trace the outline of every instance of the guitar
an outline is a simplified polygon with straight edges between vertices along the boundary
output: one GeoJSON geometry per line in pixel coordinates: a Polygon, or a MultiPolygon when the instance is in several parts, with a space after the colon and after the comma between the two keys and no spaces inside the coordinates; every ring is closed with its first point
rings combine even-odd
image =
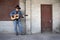
{"type": "MultiPolygon", "coordinates": [[[[18,15],[20,14],[13,14],[15,15],[11,16],[11,20],[15,20],[20,18],[18,17],[23,18],[25,17],[21,16],[18,15]]],[[[25,15],[23,16],[28,16],[29,15],[25,15]]]]}

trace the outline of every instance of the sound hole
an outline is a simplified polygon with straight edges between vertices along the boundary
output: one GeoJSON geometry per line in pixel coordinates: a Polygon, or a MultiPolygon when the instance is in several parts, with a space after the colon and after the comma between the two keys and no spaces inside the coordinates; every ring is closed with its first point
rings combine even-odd
{"type": "Polygon", "coordinates": [[[12,16],[13,18],[15,17],[13,16],[12,16]]]}
{"type": "Polygon", "coordinates": [[[17,15],[16,17],[18,17],[17,15]]]}

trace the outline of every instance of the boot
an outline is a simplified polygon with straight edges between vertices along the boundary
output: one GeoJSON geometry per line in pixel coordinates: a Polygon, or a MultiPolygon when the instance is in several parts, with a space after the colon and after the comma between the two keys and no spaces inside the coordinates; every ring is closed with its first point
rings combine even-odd
{"type": "Polygon", "coordinates": [[[15,34],[18,35],[18,33],[15,34]]]}

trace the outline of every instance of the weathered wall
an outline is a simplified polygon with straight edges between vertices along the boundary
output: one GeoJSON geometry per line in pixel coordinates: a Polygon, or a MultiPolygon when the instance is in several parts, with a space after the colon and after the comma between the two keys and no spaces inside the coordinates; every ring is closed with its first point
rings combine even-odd
{"type": "MultiPolygon", "coordinates": [[[[19,6],[21,7],[21,11],[23,15],[27,14],[26,13],[26,11],[25,0],[19,0],[19,6]]],[[[23,32],[26,33],[26,16],[24,16],[25,17],[21,19],[21,22],[23,26],[23,32]]]]}
{"type": "MultiPolygon", "coordinates": [[[[0,33],[15,33],[13,21],[0,21],[0,33]]],[[[25,10],[24,6],[25,8],[24,1],[25,0],[19,0],[19,5],[21,8],[22,13],[24,16],[25,12],[25,10]]],[[[25,34],[26,30],[26,18],[27,17],[21,19],[21,20],[23,27],[24,31],[23,31],[25,34]]]]}
{"type": "Polygon", "coordinates": [[[26,18],[26,30],[27,34],[30,34],[31,32],[31,23],[32,25],[31,20],[31,4],[30,0],[26,0],[26,13],[28,16],[26,18]]]}
{"type": "MultiPolygon", "coordinates": [[[[26,10],[26,11],[29,11],[27,12],[29,16],[30,15],[30,20],[29,21],[30,22],[29,24],[30,24],[30,26],[31,28],[30,29],[31,29],[32,33],[38,33],[41,32],[41,4],[52,4],[52,20],[53,20],[53,23],[52,23],[53,25],[52,25],[53,27],[52,27],[54,33],[54,31],[57,31],[57,29],[55,28],[60,27],[60,11],[59,10],[60,10],[60,0],[37,0],[36,2],[35,0],[25,0],[28,1],[27,3],[27,5],[26,5],[27,7],[25,7],[29,9],[30,8],[30,10],[26,10]],[[29,2],[30,1],[30,4],[28,4],[29,2]],[[29,5],[30,7],[28,7],[29,5]],[[31,12],[29,13],[29,12],[31,12]]],[[[27,23],[26,25],[28,25],[27,23]]]]}
{"type": "MultiPolygon", "coordinates": [[[[25,5],[24,5],[25,3],[24,3],[24,0],[21,0],[19,1],[19,5],[21,6],[21,10],[23,12],[24,15],[26,11],[26,14],[28,14],[28,16],[26,18],[26,21],[25,18],[24,19],[22,19],[22,23],[25,29],[26,28],[26,32],[29,34],[29,33],[40,33],[41,32],[41,4],[52,4],[52,18],[53,18],[53,27],[52,28],[53,28],[53,31],[59,31],[55,28],[60,27],[60,0],[37,0],[36,2],[35,0],[26,0],[26,10],[25,10],[25,5]],[[27,22],[25,23],[25,21],[27,22]],[[26,24],[26,25],[25,24],[26,24]],[[26,27],[25,27],[26,26],[26,27]]],[[[0,21],[0,32],[4,32],[7,33],[8,32],[8,33],[14,32],[14,26],[13,26],[13,22],[11,21],[8,22],[8,21],[0,21]]]]}
{"type": "Polygon", "coordinates": [[[12,25],[14,25],[12,21],[7,22],[9,21],[0,21],[0,33],[14,33],[14,26],[12,25]]]}

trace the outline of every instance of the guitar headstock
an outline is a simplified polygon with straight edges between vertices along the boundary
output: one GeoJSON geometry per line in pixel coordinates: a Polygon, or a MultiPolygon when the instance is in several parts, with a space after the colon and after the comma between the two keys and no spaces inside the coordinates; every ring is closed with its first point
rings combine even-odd
{"type": "Polygon", "coordinates": [[[24,15],[27,16],[29,15],[24,15]]]}

